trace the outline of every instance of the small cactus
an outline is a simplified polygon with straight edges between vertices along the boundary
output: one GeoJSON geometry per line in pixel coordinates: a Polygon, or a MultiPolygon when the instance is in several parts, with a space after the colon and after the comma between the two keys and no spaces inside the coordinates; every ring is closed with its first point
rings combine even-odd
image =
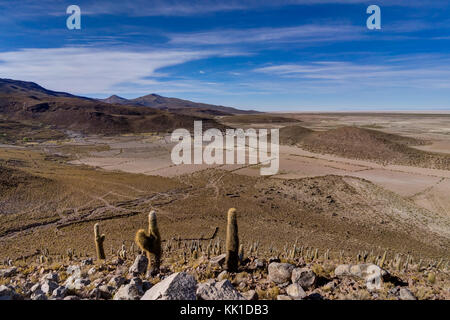
{"type": "Polygon", "coordinates": [[[429,274],[428,272],[428,276],[427,279],[430,284],[434,284],[436,281],[436,274],[434,272],[430,272],[429,274]]]}
{"type": "Polygon", "coordinates": [[[244,259],[244,249],[243,244],[240,244],[239,249],[239,260],[241,263],[244,259]]]}
{"type": "Polygon", "coordinates": [[[236,209],[232,208],[228,211],[227,231],[226,240],[226,257],[225,266],[226,270],[232,272],[236,272],[238,268],[238,254],[239,246],[238,229],[236,213],[236,209]]]}
{"type": "Polygon", "coordinates": [[[159,271],[161,260],[162,251],[161,244],[161,239],[159,231],[157,226],[157,222],[156,211],[151,211],[148,217],[149,221],[149,229],[147,234],[143,228],[137,231],[135,239],[136,244],[145,252],[149,260],[149,270],[151,275],[156,275],[159,271]]]}
{"type": "Polygon", "coordinates": [[[105,255],[103,244],[105,239],[105,235],[104,234],[100,235],[100,230],[99,225],[97,222],[94,226],[94,235],[95,243],[97,258],[99,260],[105,260],[106,256],[105,255]]]}

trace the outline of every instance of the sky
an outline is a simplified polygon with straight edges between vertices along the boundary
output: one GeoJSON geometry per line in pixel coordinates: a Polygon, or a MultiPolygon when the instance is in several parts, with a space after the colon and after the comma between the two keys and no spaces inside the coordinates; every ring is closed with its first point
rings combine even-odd
{"type": "Polygon", "coordinates": [[[0,77],[35,82],[49,89],[97,98],[104,98],[114,94],[127,98],[133,98],[152,93],[207,103],[264,111],[353,111],[450,110],[450,1],[444,0],[296,0],[184,1],[102,0],[96,1],[0,0],[0,77]],[[69,5],[78,5],[81,10],[81,30],[69,30],[65,23],[70,15],[66,11],[69,5]],[[381,30],[369,30],[365,23],[370,15],[366,11],[369,5],[378,5],[381,10],[381,30]]]}

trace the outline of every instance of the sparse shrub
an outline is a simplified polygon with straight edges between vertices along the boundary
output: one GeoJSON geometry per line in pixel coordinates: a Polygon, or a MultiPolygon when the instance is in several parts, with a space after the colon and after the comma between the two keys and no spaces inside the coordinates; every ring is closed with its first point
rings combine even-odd
{"type": "Polygon", "coordinates": [[[436,274],[434,272],[430,272],[427,277],[427,281],[431,284],[435,284],[436,282],[436,274]]]}

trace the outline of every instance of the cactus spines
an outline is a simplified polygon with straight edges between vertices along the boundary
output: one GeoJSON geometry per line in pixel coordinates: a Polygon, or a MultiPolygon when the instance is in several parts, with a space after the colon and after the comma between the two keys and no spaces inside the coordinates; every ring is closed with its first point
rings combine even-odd
{"type": "Polygon", "coordinates": [[[97,222],[94,226],[94,233],[95,243],[97,258],[99,260],[103,260],[106,258],[103,245],[105,239],[105,235],[104,234],[100,235],[100,230],[99,225],[97,222]]]}
{"type": "Polygon", "coordinates": [[[160,264],[161,260],[162,251],[161,244],[161,239],[159,231],[157,225],[157,219],[155,211],[151,211],[148,217],[149,221],[149,228],[147,234],[143,228],[137,231],[135,239],[136,244],[145,252],[149,260],[149,270],[151,275],[156,275],[159,271],[160,264]]]}
{"type": "Polygon", "coordinates": [[[238,261],[239,259],[238,254],[239,246],[238,229],[236,213],[236,209],[232,208],[228,211],[227,224],[226,247],[226,255],[225,266],[226,270],[232,272],[236,272],[238,268],[238,261]]]}

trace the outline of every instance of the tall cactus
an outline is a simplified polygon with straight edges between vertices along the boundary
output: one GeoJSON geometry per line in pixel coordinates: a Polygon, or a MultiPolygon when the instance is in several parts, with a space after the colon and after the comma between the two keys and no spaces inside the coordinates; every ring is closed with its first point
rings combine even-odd
{"type": "Polygon", "coordinates": [[[238,256],[239,244],[238,229],[236,213],[236,209],[232,208],[228,210],[227,224],[226,247],[226,255],[225,266],[226,270],[232,272],[236,272],[238,269],[239,254],[238,256]]]}
{"type": "Polygon", "coordinates": [[[157,224],[157,219],[155,211],[151,211],[148,217],[149,223],[148,233],[147,234],[143,228],[137,231],[135,239],[136,244],[145,252],[149,260],[149,271],[152,276],[157,274],[159,271],[161,260],[162,250],[161,243],[161,239],[157,224]]]}
{"type": "Polygon", "coordinates": [[[378,264],[380,268],[383,268],[387,257],[387,251],[388,250],[384,251],[384,253],[381,259],[378,264]]]}
{"type": "Polygon", "coordinates": [[[106,258],[103,245],[105,239],[105,235],[104,234],[100,235],[100,230],[99,225],[97,222],[94,226],[94,233],[95,243],[97,258],[98,260],[102,260],[106,259],[106,258]]]}

